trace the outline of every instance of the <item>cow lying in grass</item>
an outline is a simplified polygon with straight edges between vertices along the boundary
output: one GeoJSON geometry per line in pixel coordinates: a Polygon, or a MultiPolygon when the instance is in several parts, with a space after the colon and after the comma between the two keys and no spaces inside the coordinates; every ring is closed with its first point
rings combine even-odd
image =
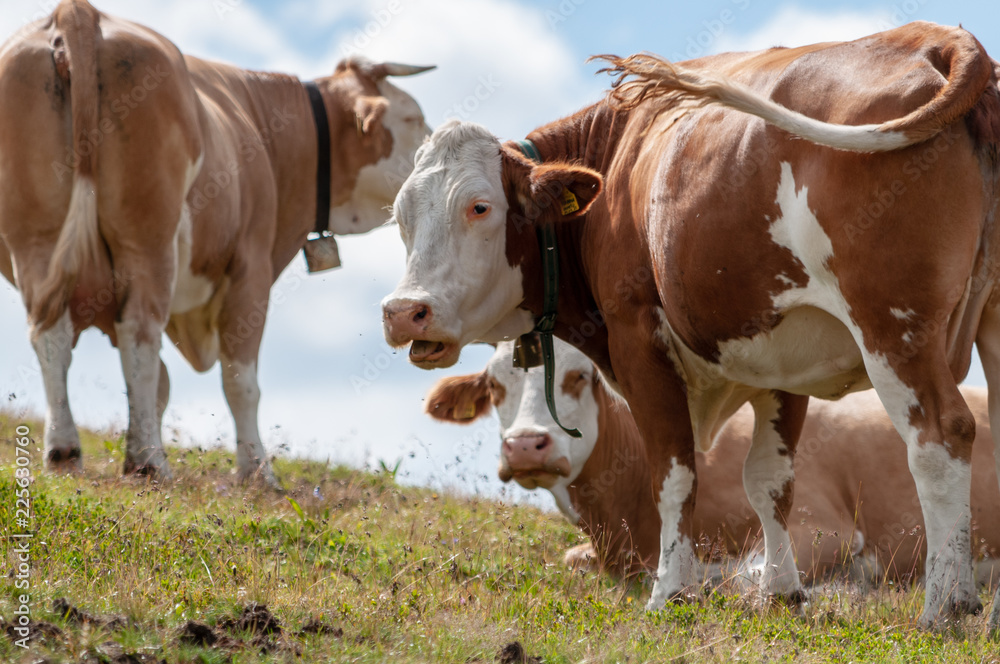
{"type": "Polygon", "coordinates": [[[385,209],[412,168],[414,152],[429,131],[416,102],[386,79],[429,69],[354,59],[340,63],[333,74],[308,83],[289,75],[255,72],[182,55],[170,41],[146,27],[98,12],[84,0],[64,0],[50,16],[20,30],[0,52],[0,272],[22,292],[46,393],[45,459],[52,467],[80,467],[80,443],[68,403],[66,377],[77,335],[92,325],[106,333],[120,352],[129,406],[124,472],[171,477],[161,440],[161,423],[169,392],[168,374],[159,356],[163,331],[198,372],[220,363],[223,389],[235,421],[239,475],[275,483],[259,434],[257,360],[272,284],[304,245],[310,233],[359,233],[384,223],[385,209]]]}
{"type": "MultiPolygon", "coordinates": [[[[513,479],[526,489],[545,488],[552,493],[561,512],[585,531],[592,542],[567,551],[567,564],[588,564],[591,557],[610,572],[626,576],[657,569],[660,522],[641,439],[626,405],[608,389],[590,360],[570,345],[557,340],[557,410],[563,423],[583,430],[582,439],[572,439],[555,423],[544,402],[542,367],[524,371],[511,367],[512,343],[501,343],[484,372],[440,380],[427,397],[426,410],[433,418],[465,425],[488,413],[491,403],[499,415],[502,440],[499,474],[503,482],[513,479]]],[[[914,482],[906,473],[885,473],[885,469],[905,465],[906,449],[874,392],[867,391],[833,402],[812,401],[795,461],[797,484],[788,525],[797,567],[807,583],[837,575],[864,581],[908,581],[921,573],[925,551],[922,516],[914,482]]],[[[742,479],[743,463],[751,444],[753,412],[745,407],[730,420],[709,452],[697,454],[699,481],[694,521],[702,561],[717,560],[722,553],[743,558],[760,547],[760,524],[746,496],[742,479]]],[[[973,549],[979,558],[995,558],[1000,552],[1000,514],[993,507],[1000,501],[993,461],[985,390],[963,387],[963,393],[980,425],[974,446],[972,491],[973,549]]],[[[982,561],[976,568],[980,583],[991,582],[992,561],[982,561]]]]}

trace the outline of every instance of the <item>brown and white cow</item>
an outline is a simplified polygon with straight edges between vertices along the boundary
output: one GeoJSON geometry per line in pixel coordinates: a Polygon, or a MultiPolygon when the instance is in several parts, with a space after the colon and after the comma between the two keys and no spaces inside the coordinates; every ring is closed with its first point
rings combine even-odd
{"type": "Polygon", "coordinates": [[[221,360],[223,389],[235,420],[240,475],[275,483],[258,431],[257,357],[272,284],[318,225],[333,233],[363,233],[386,221],[385,209],[412,168],[414,151],[429,132],[415,101],[385,79],[430,69],[352,59],[340,63],[332,75],[314,81],[329,129],[329,211],[318,211],[321,124],[315,120],[306,86],[293,76],[249,71],[182,55],[170,41],[146,27],[100,13],[84,0],[63,0],[51,16],[26,27],[0,50],[0,236],[13,261],[0,260],[0,271],[22,291],[46,392],[45,456],[49,462],[79,465],[80,448],[66,393],[66,374],[79,331],[94,325],[109,335],[120,352],[130,406],[125,471],[171,476],[159,434],[169,389],[168,376],[159,356],[163,331],[196,370],[205,371],[221,360]]]}
{"type": "MultiPolygon", "coordinates": [[[[526,372],[512,367],[513,346],[504,341],[481,373],[442,379],[433,387],[426,400],[427,413],[440,420],[467,425],[487,413],[491,402],[499,417],[501,437],[499,476],[505,482],[513,479],[526,489],[545,488],[552,494],[561,512],[586,532],[592,543],[568,550],[565,561],[577,565],[592,556],[609,572],[626,576],[655,569],[659,554],[660,520],[641,437],[626,406],[610,391],[589,359],[567,343],[556,340],[556,403],[561,422],[584,432],[580,439],[572,438],[557,425],[546,407],[543,390],[544,372],[540,366],[526,372]]],[[[787,525],[800,575],[807,584],[834,575],[860,580],[907,582],[921,572],[924,554],[923,520],[913,479],[905,473],[886,474],[885,469],[906,464],[906,449],[873,391],[848,395],[838,402],[816,402],[805,420],[794,465],[797,486],[787,525]]],[[[699,558],[712,562],[724,554],[744,559],[759,548],[760,523],[743,489],[742,470],[753,432],[753,410],[743,406],[729,421],[708,453],[696,452],[698,491],[692,519],[699,558]]],[[[988,558],[976,570],[980,583],[991,583],[994,559],[1000,555],[1000,513],[994,508],[1000,501],[989,425],[979,427],[973,448],[972,509],[972,545],[977,558],[988,558]]],[[[986,390],[965,387],[961,390],[977,421],[987,422],[986,390]]],[[[739,566],[751,579],[756,571],[752,563],[739,566]]]]}
{"type": "MultiPolygon", "coordinates": [[[[409,360],[424,368],[450,366],[467,342],[508,339],[531,330],[544,305],[538,227],[552,224],[559,248],[561,278],[555,334],[580,346],[627,401],[645,442],[662,523],[659,564],[649,608],[690,592],[696,574],[692,518],[696,492],[695,450],[707,450],[726,420],[746,401],[754,407],[757,425],[743,475],[765,536],[764,591],[795,598],[802,589],[787,551],[795,450],[810,396],[832,399],[873,385],[904,440],[926,523],[929,553],[923,624],[979,608],[970,552],[970,459],[976,424],[956,384],[967,370],[975,340],[992,387],[1000,377],[1000,312],[995,294],[998,251],[996,225],[1000,104],[993,62],[968,31],[920,22],[852,42],[714,56],[673,68],[652,58],[612,63],[620,72],[646,74],[612,96],[529,134],[542,164],[473,123],[453,123],[440,127],[417,154],[417,165],[397,196],[393,213],[408,251],[406,271],[397,289],[382,302],[386,338],[395,347],[412,342],[409,360]]],[[[1000,388],[991,391],[992,417],[1000,416],[1000,388]]]]}

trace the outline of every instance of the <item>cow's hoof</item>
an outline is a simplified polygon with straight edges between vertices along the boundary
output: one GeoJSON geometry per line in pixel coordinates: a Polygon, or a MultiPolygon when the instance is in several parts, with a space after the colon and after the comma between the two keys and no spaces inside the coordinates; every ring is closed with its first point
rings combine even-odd
{"type": "Polygon", "coordinates": [[[983,611],[983,606],[978,597],[973,597],[971,601],[958,603],[958,605],[953,605],[952,610],[957,615],[980,615],[983,611]]]}
{"type": "Polygon", "coordinates": [[[677,605],[686,605],[695,603],[698,601],[698,597],[693,593],[687,590],[671,595],[668,601],[670,604],[677,605]]]}
{"type": "MultiPolygon", "coordinates": [[[[956,619],[966,615],[978,615],[982,613],[983,607],[977,596],[960,600],[953,600],[947,605],[947,609],[942,608],[936,611],[928,609],[924,611],[920,618],[919,623],[922,628],[932,630],[946,627],[956,619]]],[[[994,625],[1000,625],[1000,609],[995,601],[988,619],[988,626],[991,631],[995,630],[994,625]]]]}
{"type": "Polygon", "coordinates": [[[697,597],[688,588],[665,593],[656,597],[651,598],[646,606],[646,610],[651,612],[663,609],[667,604],[678,605],[690,604],[697,601],[697,597]]]}
{"type": "Polygon", "coordinates": [[[950,624],[954,622],[955,616],[944,612],[939,612],[932,614],[925,613],[920,616],[918,623],[920,628],[929,631],[942,630],[946,630],[950,624]]]}
{"type": "Polygon", "coordinates": [[[46,460],[47,468],[51,471],[59,473],[74,473],[82,471],[83,467],[82,462],[82,453],[79,447],[71,448],[54,448],[47,451],[46,456],[46,460]]]}
{"type": "Polygon", "coordinates": [[[166,463],[157,464],[151,461],[143,462],[137,462],[131,459],[126,458],[123,468],[123,476],[128,476],[144,478],[161,482],[165,482],[173,479],[172,473],[166,463]]]}
{"type": "Polygon", "coordinates": [[[781,604],[790,607],[798,607],[804,604],[808,601],[808,597],[806,593],[803,589],[797,589],[787,593],[774,593],[767,596],[769,603],[776,604],[781,604]]]}
{"type": "Polygon", "coordinates": [[[277,493],[285,493],[284,488],[277,479],[269,465],[262,465],[251,470],[240,471],[239,476],[240,482],[244,485],[250,487],[256,487],[268,489],[277,493]]]}

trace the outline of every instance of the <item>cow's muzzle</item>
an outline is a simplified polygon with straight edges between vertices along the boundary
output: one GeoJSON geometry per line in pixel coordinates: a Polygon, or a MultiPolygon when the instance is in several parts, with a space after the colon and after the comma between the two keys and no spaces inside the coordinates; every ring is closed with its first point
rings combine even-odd
{"type": "Polygon", "coordinates": [[[498,472],[500,478],[504,483],[514,479],[526,489],[551,486],[560,477],[568,477],[571,472],[570,461],[564,456],[553,459],[552,454],[555,449],[549,434],[538,434],[506,438],[503,443],[501,453],[501,460],[498,472]]]}
{"type": "Polygon", "coordinates": [[[383,304],[383,324],[386,340],[392,347],[400,347],[410,343],[409,358],[414,365],[429,368],[451,366],[457,359],[459,349],[457,344],[449,340],[435,338],[434,329],[434,315],[431,306],[424,302],[403,299],[389,301],[383,304]]]}

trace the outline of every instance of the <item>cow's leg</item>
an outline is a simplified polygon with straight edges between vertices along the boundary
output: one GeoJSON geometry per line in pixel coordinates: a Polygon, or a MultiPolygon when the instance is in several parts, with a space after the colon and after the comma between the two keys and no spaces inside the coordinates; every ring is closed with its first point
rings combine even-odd
{"type": "Polygon", "coordinates": [[[238,473],[242,481],[260,481],[276,489],[280,488],[271,468],[258,428],[258,409],[260,393],[257,377],[257,358],[267,311],[270,283],[267,278],[271,273],[269,260],[263,255],[258,266],[243,272],[246,276],[232,285],[220,314],[221,361],[224,392],[234,420],[236,432],[238,473]]]}
{"type": "MultiPolygon", "coordinates": [[[[640,327],[629,334],[611,335],[610,344],[612,363],[623,394],[626,398],[645,444],[654,494],[661,521],[660,552],[656,579],[647,607],[650,611],[662,608],[666,602],[689,597],[698,579],[698,566],[694,548],[693,515],[696,493],[696,473],[694,443],[684,383],[667,357],[666,349],[653,342],[646,346],[635,343],[636,339],[657,339],[656,330],[640,327]]],[[[658,317],[651,317],[651,327],[659,322],[658,317]]]]}
{"type": "Polygon", "coordinates": [[[49,467],[54,470],[78,470],[82,468],[81,449],[78,433],[69,406],[67,386],[67,375],[71,360],[73,341],[73,329],[69,311],[67,309],[52,327],[32,336],[32,343],[40,364],[47,405],[44,434],[44,457],[49,467]]]}
{"type": "Polygon", "coordinates": [[[126,436],[126,456],[123,468],[125,474],[141,474],[154,476],[160,479],[169,479],[171,474],[162,445],[160,424],[162,415],[159,384],[162,364],[159,357],[163,327],[150,320],[142,320],[135,317],[128,317],[115,324],[115,328],[127,392],[129,420],[126,436]]]}
{"type": "Polygon", "coordinates": [[[797,603],[802,601],[804,597],[787,526],[794,490],[794,472],[793,463],[795,448],[806,414],[809,398],[782,392],[768,392],[752,401],[756,419],[752,442],[744,464],[743,475],[744,486],[750,503],[760,519],[764,533],[765,551],[760,586],[765,594],[797,603]]]}
{"type": "MultiPolygon", "coordinates": [[[[1000,478],[1000,309],[990,307],[984,311],[977,334],[976,344],[987,381],[989,418],[994,445],[994,459],[997,471],[997,477],[1000,478]]],[[[993,600],[988,622],[990,630],[994,632],[1000,630],[1000,588],[999,586],[993,600]]]]}
{"type": "Polygon", "coordinates": [[[662,464],[654,464],[657,470],[653,477],[662,477],[662,482],[654,487],[661,520],[661,546],[657,577],[647,608],[652,609],[662,608],[666,601],[687,596],[690,588],[697,579],[697,564],[693,544],[691,517],[693,513],[696,490],[696,473],[692,451],[691,455],[669,457],[669,467],[661,471],[662,464]]]}
{"type": "Polygon", "coordinates": [[[117,346],[120,354],[127,395],[129,419],[126,435],[126,452],[123,473],[147,475],[166,481],[172,477],[162,444],[161,421],[169,385],[159,385],[166,372],[160,357],[162,338],[168,318],[173,293],[176,262],[172,231],[180,217],[170,213],[167,203],[178,206],[179,201],[164,195],[163,214],[150,214],[148,210],[137,205],[124,206],[113,218],[119,222],[109,226],[106,236],[115,272],[116,301],[121,303],[114,326],[117,346]]]}
{"type": "Polygon", "coordinates": [[[925,602],[921,622],[928,627],[948,615],[976,612],[981,609],[972,572],[970,492],[971,486],[971,450],[975,432],[975,421],[956,385],[948,364],[941,355],[920,350],[930,349],[938,339],[934,339],[920,349],[909,347],[894,350],[893,356],[900,358],[911,357],[910,361],[900,361],[893,368],[883,354],[863,351],[866,369],[893,424],[907,445],[909,468],[914,479],[925,522],[928,553],[925,576],[925,602]]]}
{"type": "MultiPolygon", "coordinates": [[[[75,332],[70,311],[68,306],[49,328],[42,330],[38,322],[31,318],[38,285],[44,282],[47,276],[47,267],[51,260],[53,246],[29,247],[11,254],[16,271],[15,283],[20,290],[29,318],[29,339],[37,357],[46,398],[46,412],[43,439],[45,464],[53,471],[76,471],[82,469],[82,454],[79,436],[69,405],[67,378],[71,363],[75,332]]],[[[0,218],[24,219],[24,226],[45,228],[44,218],[27,216],[18,206],[12,210],[5,207],[0,210],[0,218]]],[[[61,210],[49,215],[49,222],[52,217],[66,214],[61,210]]],[[[3,204],[10,204],[10,200],[4,199],[3,204]]]]}
{"type": "Polygon", "coordinates": [[[259,433],[258,422],[258,409],[260,394],[257,378],[256,362],[241,362],[222,356],[223,389],[235,423],[237,446],[237,464],[240,480],[245,481],[261,481],[274,488],[280,487],[273,473],[259,433]]]}

